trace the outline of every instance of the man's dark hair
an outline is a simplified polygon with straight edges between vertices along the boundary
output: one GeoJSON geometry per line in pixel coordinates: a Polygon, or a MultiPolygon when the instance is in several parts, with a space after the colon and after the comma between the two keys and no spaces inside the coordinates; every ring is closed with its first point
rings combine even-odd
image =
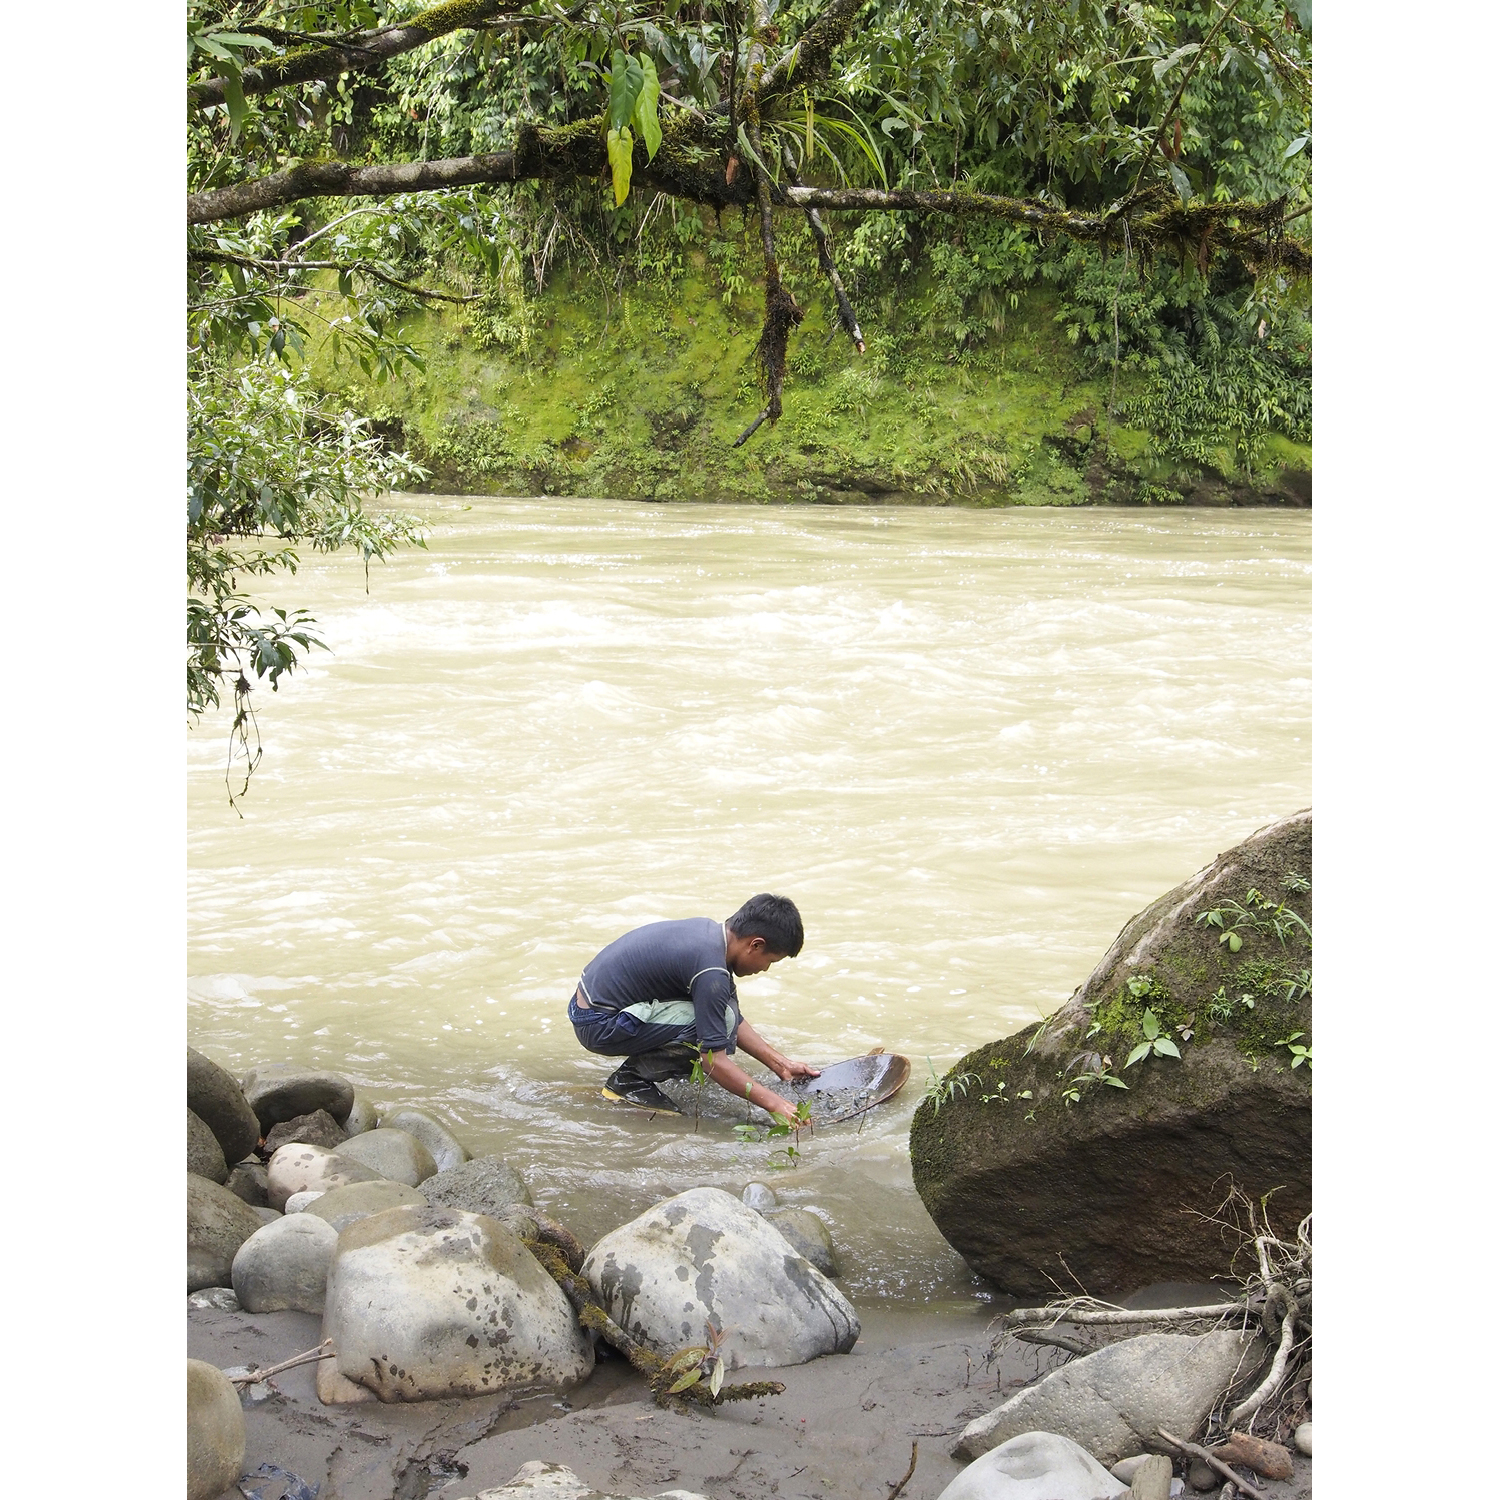
{"type": "Polygon", "coordinates": [[[740,938],[761,937],[772,952],[793,957],[800,952],[804,941],[804,930],[800,915],[794,903],[788,898],[762,892],[750,898],[726,923],[727,927],[740,938]]]}

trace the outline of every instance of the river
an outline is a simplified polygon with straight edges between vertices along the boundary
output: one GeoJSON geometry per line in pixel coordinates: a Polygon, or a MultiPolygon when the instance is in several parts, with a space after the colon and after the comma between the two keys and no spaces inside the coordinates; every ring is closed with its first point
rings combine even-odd
{"type": "Polygon", "coordinates": [[[223,715],[189,732],[189,1040],[235,1071],[279,1059],[338,1068],[375,1101],[432,1106],[476,1153],[500,1152],[527,1173],[536,1201],[589,1240],[672,1191],[769,1177],[784,1201],[815,1205],[831,1222],[855,1301],[957,1303],[983,1291],[928,1220],[911,1184],[905,1132],[929,1071],[1050,1012],[1081,983],[1129,916],[1252,830],[1311,801],[1311,515],[1305,512],[655,506],[601,501],[417,497],[431,540],[369,573],[350,558],[309,558],[276,599],[310,607],[330,647],[277,693],[257,692],[266,755],[238,814],[225,796],[223,715]],[[892,1105],[804,1142],[795,1168],[772,1172],[766,1146],[735,1141],[730,1100],[694,1119],[653,1119],[597,1096],[610,1063],[581,1052],[564,1007],[586,959],[625,929],[660,917],[726,916],[758,889],[793,896],[808,930],[803,954],[739,985],[744,1012],[788,1054],[824,1062],[883,1046],[913,1059],[912,1081],[892,1105]]]}

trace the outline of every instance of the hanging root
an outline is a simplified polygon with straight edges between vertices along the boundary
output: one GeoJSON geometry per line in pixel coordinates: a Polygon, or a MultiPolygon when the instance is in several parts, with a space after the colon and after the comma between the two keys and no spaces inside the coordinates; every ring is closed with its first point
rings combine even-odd
{"type": "Polygon", "coordinates": [[[1086,1296],[1065,1297],[1045,1306],[1015,1309],[998,1320],[997,1346],[1005,1337],[1055,1346],[1081,1356],[1095,1351],[1084,1341],[1071,1337],[1071,1329],[1116,1330],[1124,1337],[1147,1328],[1172,1328],[1195,1333],[1236,1326],[1248,1331],[1260,1326],[1274,1353],[1268,1368],[1251,1393],[1230,1406],[1233,1391],[1245,1383],[1238,1376],[1223,1396],[1208,1429],[1220,1435],[1242,1424],[1251,1432],[1258,1425],[1277,1442],[1285,1442],[1305,1415],[1312,1344],[1312,1239],[1310,1215],[1301,1222],[1293,1239],[1283,1239],[1273,1230],[1264,1207],[1233,1186],[1210,1221],[1239,1240],[1229,1264],[1249,1258],[1254,1263],[1237,1274],[1239,1296],[1223,1303],[1179,1308],[1126,1309],[1086,1296]]]}
{"type": "MultiPolygon", "coordinates": [[[[858,353],[862,354],[866,351],[864,338],[831,253],[829,236],[817,209],[809,207],[804,210],[817,247],[820,268],[829,280],[835,296],[840,323],[851,338],[858,353]]],[[[789,147],[784,144],[782,158],[789,182],[794,186],[801,185],[789,147]]]]}
{"type": "Polygon", "coordinates": [[[581,1325],[617,1349],[647,1380],[656,1403],[665,1407],[673,1396],[710,1409],[726,1402],[783,1394],[785,1385],[775,1381],[762,1381],[723,1386],[715,1393],[703,1378],[679,1390],[668,1389],[679,1382],[685,1365],[681,1354],[667,1361],[631,1337],[597,1302],[587,1281],[572,1267],[557,1246],[530,1238],[522,1241],[562,1289],[576,1311],[581,1325]]]}

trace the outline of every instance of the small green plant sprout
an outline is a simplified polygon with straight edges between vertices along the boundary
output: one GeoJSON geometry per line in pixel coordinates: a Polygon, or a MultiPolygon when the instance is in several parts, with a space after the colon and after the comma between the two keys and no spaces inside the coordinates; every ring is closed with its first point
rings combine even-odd
{"type": "Polygon", "coordinates": [[[1287,1047],[1292,1057],[1291,1067],[1294,1070],[1306,1063],[1310,1068],[1312,1064],[1312,1047],[1302,1044],[1301,1040],[1306,1034],[1301,1031],[1296,1031],[1272,1044],[1277,1047],[1287,1047]]]}
{"type": "Polygon", "coordinates": [[[711,1395],[717,1397],[723,1381],[724,1363],[719,1351],[725,1336],[724,1331],[710,1322],[706,1324],[706,1342],[702,1345],[688,1347],[678,1351],[667,1363],[666,1373],[674,1374],[676,1378],[667,1388],[667,1394],[679,1394],[707,1377],[711,1395]]]}
{"type": "Polygon", "coordinates": [[[999,1079],[991,1085],[993,1091],[981,1094],[980,1103],[985,1104],[997,1101],[1008,1103],[1004,1096],[1007,1082],[1003,1079],[999,1079]]]}
{"type": "Polygon", "coordinates": [[[1047,1021],[1043,1019],[1033,1031],[1023,1052],[1022,1057],[1029,1056],[1040,1039],[1047,1026],[1047,1021]]]}
{"type": "Polygon", "coordinates": [[[1159,1020],[1153,1011],[1148,1008],[1143,1012],[1141,1024],[1144,1040],[1133,1048],[1125,1064],[1127,1068],[1150,1055],[1180,1057],[1179,1048],[1163,1030],[1159,1020]]]}
{"type": "Polygon", "coordinates": [[[1232,953],[1238,953],[1243,946],[1242,929],[1275,936],[1282,947],[1286,946],[1287,937],[1299,929],[1310,944],[1312,937],[1309,925],[1282,901],[1277,901],[1253,887],[1249,887],[1244,904],[1230,899],[1200,914],[1195,920],[1220,930],[1220,942],[1232,953]]]}
{"type": "Polygon", "coordinates": [[[1235,1001],[1228,998],[1225,986],[1221,985],[1209,1002],[1208,1007],[1210,1018],[1217,1022],[1227,1021],[1234,1013],[1237,1006],[1250,1010],[1255,1010],[1255,1001],[1253,996],[1243,992],[1235,1001]]]}
{"type": "Polygon", "coordinates": [[[1097,1053],[1086,1053],[1074,1058],[1069,1066],[1084,1065],[1081,1072],[1069,1080],[1062,1090],[1065,1107],[1080,1102],[1083,1090],[1091,1085],[1104,1084],[1127,1091],[1129,1086],[1111,1071],[1113,1066],[1112,1059],[1107,1055],[1101,1056],[1097,1053]]]}
{"type": "Polygon", "coordinates": [[[1287,871],[1282,882],[1283,888],[1296,893],[1305,893],[1311,891],[1311,881],[1297,871],[1287,871]]]}
{"type": "Polygon", "coordinates": [[[940,1078],[929,1055],[927,1059],[930,1074],[922,1102],[931,1104],[934,1117],[938,1114],[943,1105],[952,1102],[957,1095],[966,1095],[970,1086],[980,1081],[979,1076],[971,1072],[965,1072],[949,1078],[940,1078]]]}

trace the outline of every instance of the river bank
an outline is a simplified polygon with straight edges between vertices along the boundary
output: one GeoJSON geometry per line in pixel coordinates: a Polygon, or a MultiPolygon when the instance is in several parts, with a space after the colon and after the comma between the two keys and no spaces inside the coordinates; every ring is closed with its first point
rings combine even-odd
{"type": "Polygon", "coordinates": [[[1181,505],[1306,507],[1311,504],[1311,446],[1253,421],[1231,428],[1222,413],[1205,428],[1169,438],[1127,415],[1106,413],[1151,390],[1151,376],[1127,365],[1114,380],[1062,327],[1072,318],[1055,289],[1038,285],[1019,290],[1005,313],[963,345],[933,327],[943,293],[923,267],[866,327],[867,352],[857,356],[816,297],[793,341],[784,417],[739,449],[732,442],[761,406],[753,357],[762,317],[758,299],[731,271],[694,248],[667,281],[604,282],[577,269],[557,268],[541,293],[410,315],[400,325],[424,366],[380,385],[322,351],[315,363],[320,384],[343,392],[385,438],[408,449],[430,471],[433,493],[609,496],[662,502],[968,505],[986,506],[1181,505]]]}

